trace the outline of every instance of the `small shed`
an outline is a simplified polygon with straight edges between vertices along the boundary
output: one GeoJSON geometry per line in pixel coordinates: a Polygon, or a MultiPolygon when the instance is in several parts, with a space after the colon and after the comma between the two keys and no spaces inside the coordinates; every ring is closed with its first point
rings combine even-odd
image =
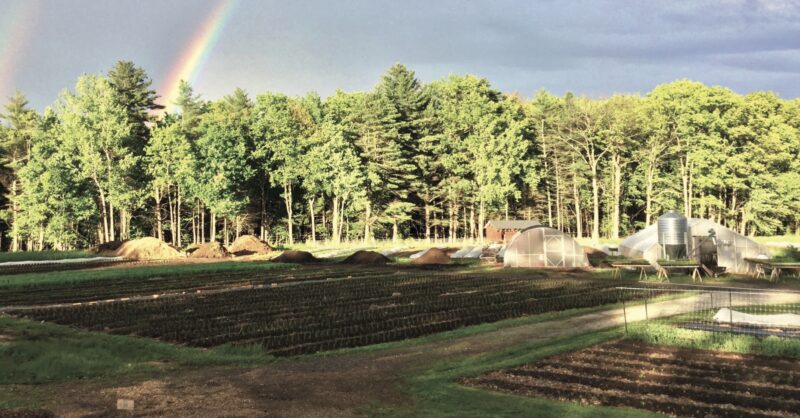
{"type": "Polygon", "coordinates": [[[489,220],[485,226],[486,239],[491,242],[502,242],[506,244],[510,243],[516,234],[521,231],[530,227],[540,225],[539,221],[533,220],[489,220]]]}
{"type": "Polygon", "coordinates": [[[570,236],[558,230],[538,224],[520,231],[507,247],[503,257],[505,267],[541,267],[564,268],[581,268],[589,266],[588,259],[582,246],[570,236]]]}

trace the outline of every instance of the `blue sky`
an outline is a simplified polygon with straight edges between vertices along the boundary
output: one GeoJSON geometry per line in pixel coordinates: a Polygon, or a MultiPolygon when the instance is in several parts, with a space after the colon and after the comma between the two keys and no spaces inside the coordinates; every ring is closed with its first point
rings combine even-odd
{"type": "MultiPolygon", "coordinates": [[[[387,1],[284,1],[240,0],[195,84],[196,92],[212,100],[241,87],[253,95],[266,91],[280,91],[294,95],[314,90],[325,96],[340,88],[347,90],[370,90],[385,69],[397,61],[411,67],[424,82],[454,73],[471,73],[488,78],[496,88],[529,96],[542,87],[560,95],[567,91],[599,98],[618,92],[645,93],[658,84],[684,78],[730,87],[741,94],[756,90],[773,90],[785,98],[800,98],[800,1],[776,0],[667,1],[387,1]]],[[[5,97],[19,88],[39,110],[55,100],[61,89],[72,87],[79,74],[105,72],[118,60],[127,59],[146,69],[158,87],[214,5],[211,0],[0,0],[0,17],[21,1],[39,2],[36,12],[23,24],[30,32],[20,53],[14,56],[12,76],[0,81],[0,94],[5,97]]]]}

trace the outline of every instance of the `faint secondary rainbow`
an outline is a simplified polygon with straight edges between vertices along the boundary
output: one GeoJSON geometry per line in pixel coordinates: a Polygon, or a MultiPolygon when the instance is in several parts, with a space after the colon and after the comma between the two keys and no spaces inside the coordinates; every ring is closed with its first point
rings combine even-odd
{"type": "Polygon", "coordinates": [[[192,38],[187,47],[181,54],[179,59],[171,69],[167,78],[160,91],[165,92],[162,102],[168,112],[175,108],[174,103],[178,97],[180,81],[185,80],[193,84],[207,61],[210,53],[217,42],[221,33],[239,0],[221,0],[192,38]]]}
{"type": "Polygon", "coordinates": [[[20,64],[25,45],[35,26],[34,21],[39,2],[35,0],[19,0],[10,2],[7,7],[0,8],[0,56],[0,101],[5,101],[6,97],[14,93],[15,88],[14,84],[16,72],[20,64]]]}

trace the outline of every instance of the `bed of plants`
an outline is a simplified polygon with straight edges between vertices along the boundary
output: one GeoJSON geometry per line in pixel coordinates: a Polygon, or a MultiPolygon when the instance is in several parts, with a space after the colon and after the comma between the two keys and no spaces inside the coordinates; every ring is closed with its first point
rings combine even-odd
{"type": "Polygon", "coordinates": [[[538,313],[616,303],[620,297],[616,282],[588,279],[498,277],[479,274],[454,274],[442,272],[405,273],[376,275],[368,270],[366,274],[338,280],[309,282],[288,286],[254,288],[216,293],[194,293],[164,298],[21,310],[12,313],[30,318],[118,334],[143,336],[192,346],[207,347],[225,344],[259,344],[274,355],[292,355],[400,340],[476,324],[538,313]]]}
{"type": "Polygon", "coordinates": [[[573,401],[591,405],[622,406],[644,409],[674,416],[704,417],[708,416],[727,417],[797,416],[800,405],[800,365],[795,361],[778,358],[747,355],[733,355],[710,351],[654,345],[628,340],[619,340],[548,358],[529,364],[488,373],[478,377],[460,379],[464,384],[521,395],[573,401]]]}

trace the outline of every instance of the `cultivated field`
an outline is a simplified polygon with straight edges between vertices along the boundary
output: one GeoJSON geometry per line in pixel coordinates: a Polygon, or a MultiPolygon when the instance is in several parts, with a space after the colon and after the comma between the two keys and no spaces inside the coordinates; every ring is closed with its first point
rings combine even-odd
{"type": "MultiPolygon", "coordinates": [[[[62,306],[8,309],[10,314],[98,331],[155,338],[168,342],[204,347],[226,344],[258,344],[272,355],[294,355],[401,340],[472,325],[527,315],[610,304],[619,301],[618,282],[585,278],[586,274],[562,272],[551,278],[541,274],[467,273],[460,274],[443,271],[422,271],[409,269],[321,267],[259,275],[205,276],[186,278],[157,278],[146,281],[126,281],[112,286],[91,282],[52,286],[39,292],[38,300],[53,303],[69,303],[62,306]],[[99,296],[120,299],[75,305],[71,303],[99,296]],[[155,298],[147,293],[172,291],[155,298]]],[[[26,304],[34,299],[21,288],[0,293],[9,303],[26,304]]]]}
{"type": "Polygon", "coordinates": [[[698,417],[714,416],[719,417],[796,417],[800,411],[800,364],[793,360],[668,347],[621,340],[595,346],[520,366],[489,373],[479,377],[461,379],[464,384],[523,395],[580,402],[589,405],[623,406],[645,409],[671,415],[698,417]]]}

